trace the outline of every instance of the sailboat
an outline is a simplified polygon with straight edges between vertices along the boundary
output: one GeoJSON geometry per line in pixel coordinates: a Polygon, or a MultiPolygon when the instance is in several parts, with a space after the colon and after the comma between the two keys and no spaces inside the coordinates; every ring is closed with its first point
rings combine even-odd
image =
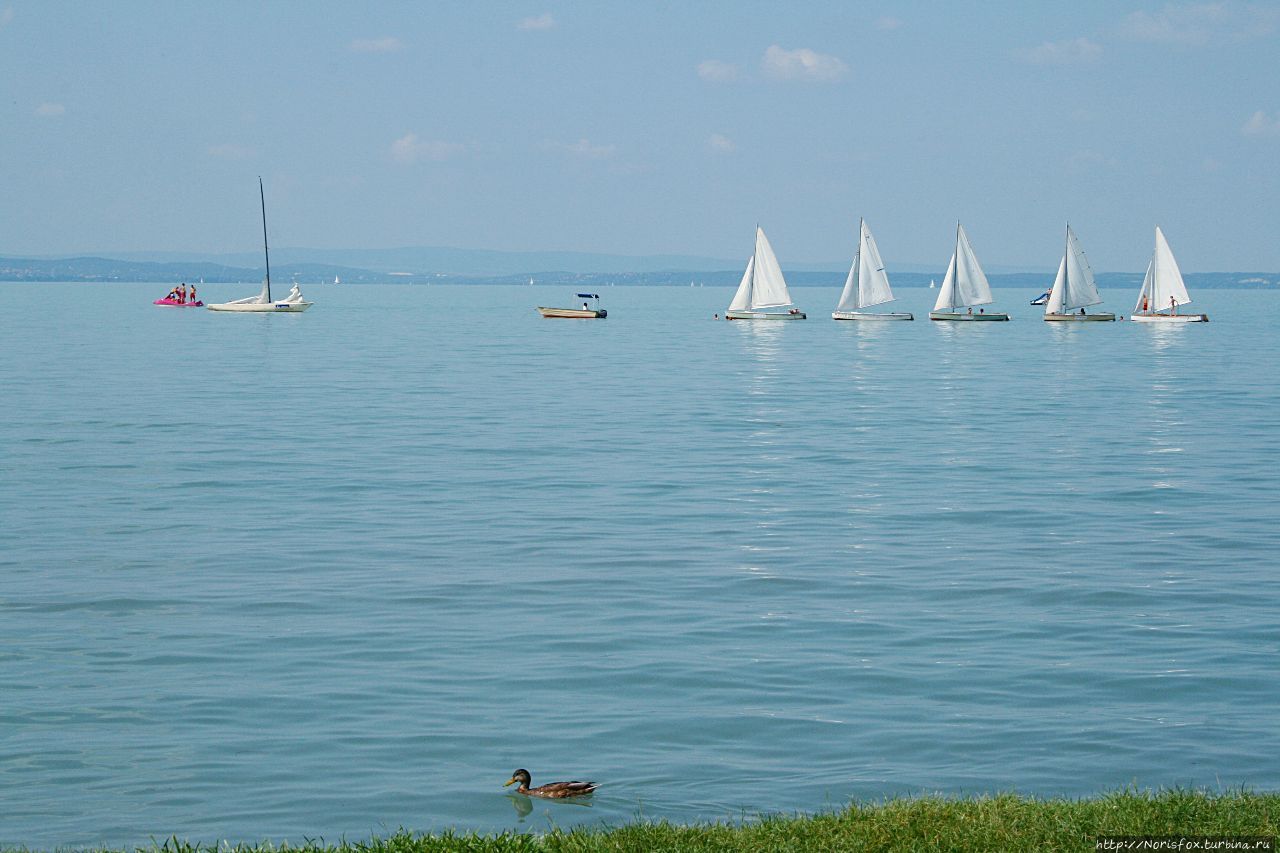
{"type": "Polygon", "coordinates": [[[805,319],[806,315],[797,309],[773,310],[793,305],[786,284],[775,255],[762,229],[756,226],[754,253],[748,263],[739,287],[725,314],[726,320],[743,319],[761,319],[784,320],[805,319]]]}
{"type": "Polygon", "coordinates": [[[273,300],[271,295],[269,257],[265,208],[265,199],[261,177],[259,178],[264,240],[265,277],[262,291],[259,295],[225,303],[206,304],[207,309],[217,311],[265,313],[292,312],[303,312],[314,303],[303,300],[299,285],[295,282],[284,300],[273,300]]]}
{"type": "Polygon", "coordinates": [[[1209,322],[1206,314],[1177,314],[1177,307],[1191,302],[1176,260],[1160,228],[1155,228],[1155,247],[1131,320],[1143,322],[1209,322]],[[1160,313],[1166,310],[1170,313],[1160,313]]]}
{"type": "Polygon", "coordinates": [[[972,308],[992,303],[993,299],[988,281],[978,262],[962,226],[958,222],[955,250],[950,261],[933,310],[929,315],[931,320],[960,321],[1009,321],[1009,314],[1000,312],[987,313],[981,310],[976,315],[972,308]]]}
{"type": "Polygon", "coordinates": [[[1085,313],[1085,307],[1102,303],[1092,271],[1074,233],[1068,224],[1066,228],[1066,247],[1057,275],[1046,299],[1044,321],[1115,321],[1114,313],[1085,313]]]}
{"type": "Polygon", "coordinates": [[[913,320],[913,314],[905,312],[870,312],[863,309],[894,300],[882,259],[870,230],[864,220],[860,220],[860,236],[858,250],[847,277],[837,308],[832,314],[834,320],[913,320]]]}

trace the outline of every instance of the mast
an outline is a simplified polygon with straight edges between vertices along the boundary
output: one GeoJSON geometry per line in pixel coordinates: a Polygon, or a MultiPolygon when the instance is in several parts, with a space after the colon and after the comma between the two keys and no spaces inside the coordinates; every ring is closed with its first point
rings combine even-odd
{"type": "Polygon", "coordinates": [[[956,243],[953,257],[956,262],[955,273],[953,279],[953,288],[950,297],[951,307],[952,311],[961,306],[956,305],[956,296],[960,291],[959,285],[960,259],[960,244],[961,224],[957,220],[956,243]]]}
{"type": "Polygon", "coordinates": [[[260,188],[260,197],[262,212],[264,243],[264,256],[266,268],[266,291],[268,301],[271,301],[270,282],[269,254],[267,240],[267,230],[265,208],[265,199],[261,175],[259,178],[260,188]]]}
{"type": "Polygon", "coordinates": [[[860,216],[858,247],[856,251],[854,266],[855,271],[855,292],[858,310],[863,307],[863,296],[862,292],[863,284],[861,272],[861,253],[864,240],[864,234],[865,220],[860,216]]]}

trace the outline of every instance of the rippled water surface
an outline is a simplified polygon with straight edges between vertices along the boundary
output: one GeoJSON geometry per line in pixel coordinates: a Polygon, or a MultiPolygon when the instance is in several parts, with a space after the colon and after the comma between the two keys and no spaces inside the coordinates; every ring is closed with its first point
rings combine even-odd
{"type": "MultiPolygon", "coordinates": [[[[1041,288],[996,291],[1010,324],[833,323],[836,289],[798,288],[807,323],[714,323],[731,291],[711,288],[606,289],[606,322],[541,321],[532,307],[567,302],[572,287],[312,286],[306,315],[250,316],[151,307],[164,286],[0,285],[0,843],[38,846],[137,843],[174,834],[199,841],[361,837],[396,829],[532,829],[648,817],[687,821],[839,806],[851,799],[937,791],[1086,795],[1128,785],[1280,788],[1277,661],[1280,579],[1277,293],[1217,290],[1194,294],[1211,324],[1159,329],[1127,322],[1050,327],[1026,301],[1041,288]],[[518,765],[541,781],[581,777],[605,783],[590,804],[533,803],[500,787],[518,765]]],[[[902,308],[926,315],[932,293],[906,289],[902,308]]],[[[207,285],[205,299],[247,295],[253,286],[207,285]]],[[[1111,310],[1127,310],[1133,294],[1106,293],[1111,310]]]]}

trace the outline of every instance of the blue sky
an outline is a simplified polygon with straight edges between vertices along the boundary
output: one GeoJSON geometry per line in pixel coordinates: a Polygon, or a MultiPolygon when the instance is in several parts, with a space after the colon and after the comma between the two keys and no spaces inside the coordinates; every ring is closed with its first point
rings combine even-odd
{"type": "Polygon", "coordinates": [[[249,250],[258,242],[256,179],[266,182],[273,245],[331,248],[431,245],[518,251],[559,250],[746,258],[757,221],[764,226],[784,266],[851,257],[860,215],[870,222],[888,264],[946,264],[959,218],[987,267],[1055,268],[1069,219],[1096,270],[1143,270],[1159,223],[1186,271],[1280,270],[1276,199],[1280,184],[1280,4],[1239,2],[1141,3],[706,2],[686,3],[79,2],[0,0],[0,255],[156,250],[219,253],[249,250]]]}

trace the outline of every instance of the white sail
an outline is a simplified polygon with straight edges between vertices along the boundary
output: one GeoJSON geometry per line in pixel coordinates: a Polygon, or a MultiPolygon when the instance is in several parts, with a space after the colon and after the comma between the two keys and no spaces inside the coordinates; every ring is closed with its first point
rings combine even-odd
{"type": "Polygon", "coordinates": [[[734,311],[747,310],[750,303],[751,285],[755,263],[754,255],[749,259],[741,282],[727,310],[734,311]]]}
{"type": "Polygon", "coordinates": [[[956,309],[988,304],[993,301],[988,281],[970,245],[963,227],[957,224],[956,249],[949,264],[946,276],[934,307],[934,311],[952,311],[956,309]]]}
{"type": "Polygon", "coordinates": [[[895,298],[892,293],[880,254],[868,226],[862,221],[860,225],[860,236],[858,252],[848,274],[837,309],[841,311],[854,311],[891,301],[895,298]]]}
{"type": "Polygon", "coordinates": [[[963,227],[957,225],[957,236],[955,289],[959,299],[956,303],[956,307],[969,307],[990,304],[993,299],[988,281],[970,245],[963,227]]]}
{"type": "Polygon", "coordinates": [[[770,245],[762,229],[757,226],[750,304],[751,309],[785,306],[792,303],[781,269],[770,245]]]}
{"type": "Polygon", "coordinates": [[[951,311],[955,306],[955,278],[956,256],[954,252],[949,262],[943,283],[934,306],[934,311],[951,311]]]}
{"type": "Polygon", "coordinates": [[[1092,271],[1074,233],[1068,224],[1066,235],[1066,246],[1058,274],[1046,305],[1045,314],[1070,313],[1085,307],[1102,303],[1092,271]]]}
{"type": "Polygon", "coordinates": [[[1062,314],[1063,296],[1066,289],[1066,255],[1064,254],[1059,266],[1055,279],[1045,303],[1045,314],[1062,314]]]}
{"type": "Polygon", "coordinates": [[[1176,260],[1160,228],[1157,226],[1155,233],[1155,247],[1135,310],[1139,314],[1159,311],[1190,303],[1190,298],[1176,260]]]}
{"type": "Polygon", "coordinates": [[[754,251],[749,261],[738,289],[728,310],[733,311],[755,310],[790,305],[791,299],[780,266],[762,229],[757,226],[754,251]]]}

